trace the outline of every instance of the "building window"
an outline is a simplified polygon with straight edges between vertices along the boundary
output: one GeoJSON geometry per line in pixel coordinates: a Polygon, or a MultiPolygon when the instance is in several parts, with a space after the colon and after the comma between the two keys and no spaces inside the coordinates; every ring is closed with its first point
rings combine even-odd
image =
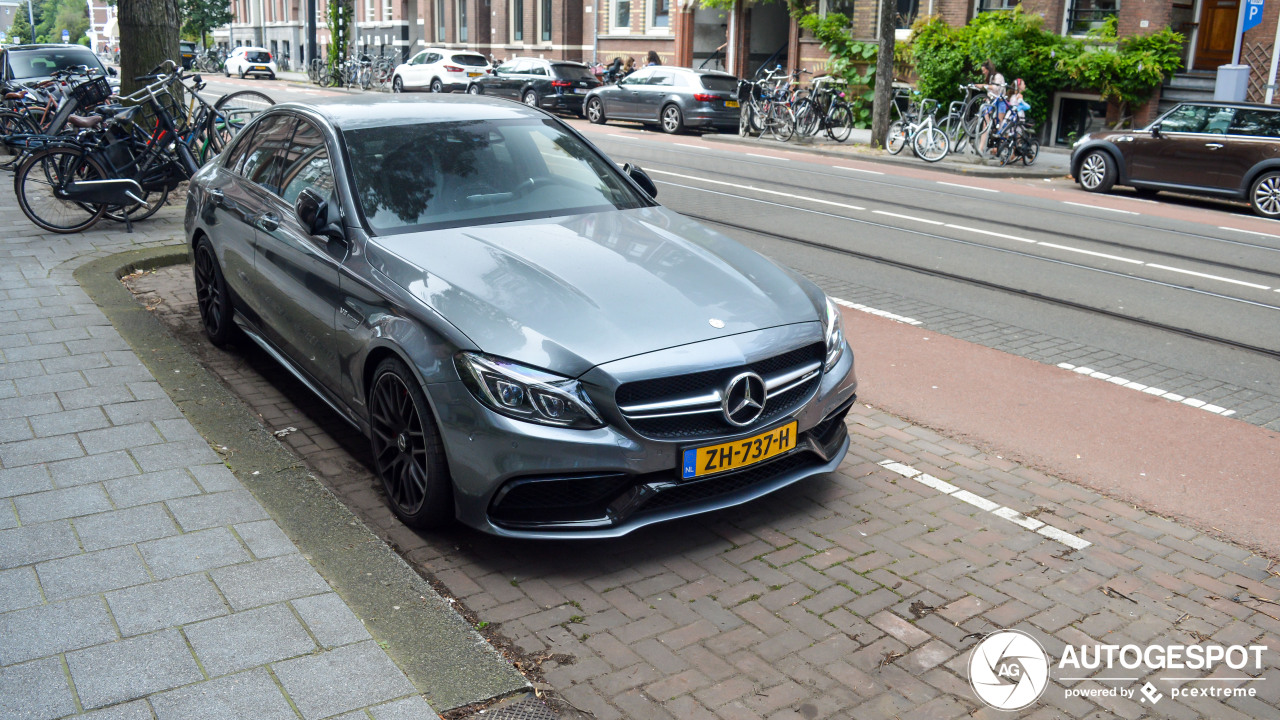
{"type": "Polygon", "coordinates": [[[393,0],[384,0],[383,15],[383,19],[386,21],[393,21],[393,0]]]}
{"type": "Polygon", "coordinates": [[[670,25],[670,0],[652,0],[648,3],[651,15],[649,19],[649,27],[654,28],[668,28],[670,25]]]}
{"type": "Polygon", "coordinates": [[[364,10],[364,22],[374,22],[377,18],[375,0],[366,0],[364,10]]]}
{"type": "Polygon", "coordinates": [[[548,43],[552,41],[552,0],[541,0],[541,42],[548,43]]]}
{"type": "Polygon", "coordinates": [[[1069,35],[1083,35],[1092,30],[1101,28],[1105,23],[1107,19],[1118,15],[1118,0],[1074,0],[1071,4],[1067,19],[1067,30],[1069,35]]]}
{"type": "Polygon", "coordinates": [[[468,42],[467,9],[466,4],[467,0],[458,0],[456,8],[457,15],[458,37],[458,42],[468,42]]]}
{"type": "Polygon", "coordinates": [[[910,28],[916,19],[918,14],[919,9],[918,0],[896,0],[897,9],[896,14],[896,22],[895,27],[901,29],[910,28]]]}
{"type": "Polygon", "coordinates": [[[511,5],[511,32],[510,37],[513,42],[523,42],[524,36],[523,30],[524,16],[524,4],[523,0],[512,0],[511,5]]]}
{"type": "Polygon", "coordinates": [[[614,15],[614,21],[613,25],[616,30],[626,30],[630,28],[631,12],[631,0],[615,0],[614,5],[615,10],[614,15]]]}
{"type": "Polygon", "coordinates": [[[1022,0],[978,0],[977,9],[978,13],[998,11],[1009,11],[1014,9],[1022,0]]]}
{"type": "Polygon", "coordinates": [[[436,26],[437,24],[436,41],[442,43],[446,41],[445,8],[445,0],[436,0],[436,26]]]}

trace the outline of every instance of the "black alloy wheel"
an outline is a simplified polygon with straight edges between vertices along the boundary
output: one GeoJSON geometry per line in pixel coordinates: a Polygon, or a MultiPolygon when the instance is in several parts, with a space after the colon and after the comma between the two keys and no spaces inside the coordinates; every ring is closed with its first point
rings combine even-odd
{"type": "Polygon", "coordinates": [[[376,471],[381,479],[393,512],[407,525],[421,530],[439,527],[452,519],[452,487],[444,457],[443,444],[425,397],[415,377],[400,359],[388,358],[380,363],[375,372],[368,399],[370,415],[371,445],[376,471]]]}
{"type": "Polygon", "coordinates": [[[201,238],[197,243],[194,253],[193,273],[199,311],[203,327],[211,343],[218,347],[225,347],[234,337],[238,329],[235,323],[228,289],[215,253],[208,238],[201,238]]]}

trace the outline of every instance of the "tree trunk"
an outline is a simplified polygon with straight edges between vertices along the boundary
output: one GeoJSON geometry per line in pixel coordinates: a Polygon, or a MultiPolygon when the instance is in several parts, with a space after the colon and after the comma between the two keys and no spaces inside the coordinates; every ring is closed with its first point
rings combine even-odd
{"type": "Polygon", "coordinates": [[[121,93],[128,94],[146,84],[133,81],[134,77],[148,74],[165,60],[176,60],[180,57],[179,44],[180,14],[177,0],[130,0],[117,4],[120,46],[121,93]]]}
{"type": "Polygon", "coordinates": [[[890,121],[890,110],[893,94],[893,68],[897,4],[895,0],[880,0],[880,13],[878,33],[879,47],[876,69],[873,102],[871,147],[876,148],[884,147],[890,121]]]}

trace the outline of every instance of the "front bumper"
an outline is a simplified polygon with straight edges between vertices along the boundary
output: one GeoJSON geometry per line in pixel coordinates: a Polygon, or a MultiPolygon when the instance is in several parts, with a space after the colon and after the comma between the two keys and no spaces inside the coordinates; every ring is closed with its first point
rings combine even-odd
{"type": "Polygon", "coordinates": [[[853,353],[848,349],[832,372],[824,375],[813,397],[787,416],[734,437],[697,441],[653,440],[611,425],[595,430],[570,430],[522,422],[496,414],[479,403],[460,381],[426,386],[436,412],[454,484],[457,518],[467,525],[498,536],[540,539],[578,539],[619,537],[647,525],[742,504],[809,477],[834,471],[850,445],[843,419],[857,396],[853,353]],[[696,480],[679,480],[680,450],[754,435],[793,420],[798,422],[798,442],[794,450],[757,465],[696,480]]]}

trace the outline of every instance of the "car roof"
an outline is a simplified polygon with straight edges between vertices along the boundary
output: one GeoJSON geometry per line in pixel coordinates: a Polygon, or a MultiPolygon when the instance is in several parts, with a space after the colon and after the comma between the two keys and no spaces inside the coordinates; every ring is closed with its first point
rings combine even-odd
{"type": "Polygon", "coordinates": [[[247,50],[269,52],[266,48],[255,46],[239,46],[234,48],[232,52],[235,52],[241,50],[247,50]]]}
{"type": "Polygon", "coordinates": [[[34,44],[12,45],[5,47],[5,50],[12,51],[35,50],[40,49],[82,49],[89,52],[93,52],[89,48],[76,44],[50,43],[44,43],[40,44],[34,44]]]}
{"type": "Polygon", "coordinates": [[[268,111],[289,110],[309,112],[321,116],[340,131],[381,127],[416,122],[451,122],[485,120],[530,119],[546,119],[546,113],[508,100],[483,96],[440,94],[417,95],[395,94],[377,96],[363,95],[328,98],[302,102],[292,102],[277,104],[268,111]]]}
{"type": "Polygon", "coordinates": [[[1206,106],[1219,107],[1228,107],[1246,109],[1266,110],[1275,111],[1280,110],[1278,106],[1257,103],[1241,102],[1215,101],[1180,101],[1178,105],[1206,106]]]}

